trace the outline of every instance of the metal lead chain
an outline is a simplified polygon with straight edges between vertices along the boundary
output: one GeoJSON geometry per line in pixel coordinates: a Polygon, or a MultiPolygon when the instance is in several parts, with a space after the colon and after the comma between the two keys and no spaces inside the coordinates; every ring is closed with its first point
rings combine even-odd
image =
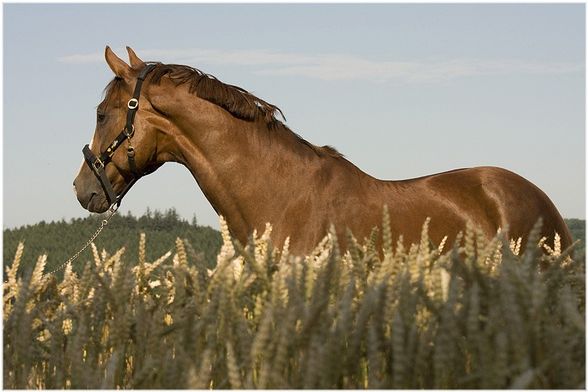
{"type": "Polygon", "coordinates": [[[108,223],[109,221],[116,212],[118,208],[118,204],[112,204],[108,211],[108,214],[105,219],[103,219],[99,227],[96,231],[79,251],[72,256],[66,261],[61,264],[60,266],[45,275],[51,275],[61,270],[69,263],[73,262],[83,251],[87,249],[90,245],[101,232],[108,223]]]}

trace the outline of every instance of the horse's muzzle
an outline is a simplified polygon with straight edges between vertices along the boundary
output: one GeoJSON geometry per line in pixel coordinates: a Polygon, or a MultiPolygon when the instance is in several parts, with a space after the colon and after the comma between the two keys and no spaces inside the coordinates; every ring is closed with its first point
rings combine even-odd
{"type": "Polygon", "coordinates": [[[99,190],[95,189],[91,186],[83,186],[79,185],[85,181],[80,181],[77,177],[73,184],[75,194],[78,201],[83,208],[91,212],[98,213],[103,213],[108,209],[109,205],[101,189],[99,190]]]}

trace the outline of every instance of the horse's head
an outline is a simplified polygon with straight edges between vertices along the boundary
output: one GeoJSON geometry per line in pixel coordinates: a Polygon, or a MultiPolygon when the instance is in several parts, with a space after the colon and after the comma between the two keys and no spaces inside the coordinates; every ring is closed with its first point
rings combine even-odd
{"type": "Polygon", "coordinates": [[[160,115],[154,110],[142,85],[142,81],[154,65],[148,65],[138,58],[131,48],[127,48],[131,65],[127,64],[115,55],[110,48],[106,47],[105,55],[107,63],[115,75],[114,80],[106,87],[104,99],[97,108],[97,119],[95,131],[90,146],[85,147],[83,151],[85,159],[74,181],[74,190],[81,205],[91,212],[104,212],[112,205],[118,203],[138,178],[153,171],[162,164],[156,157],[156,142],[157,130],[161,125],[160,115]]]}

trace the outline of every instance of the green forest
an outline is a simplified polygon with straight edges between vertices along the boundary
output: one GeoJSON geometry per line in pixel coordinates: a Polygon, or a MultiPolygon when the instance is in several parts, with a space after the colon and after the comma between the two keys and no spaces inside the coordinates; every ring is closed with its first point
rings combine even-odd
{"type": "MultiPolygon", "coordinates": [[[[212,268],[216,262],[216,256],[222,244],[220,232],[210,227],[198,225],[196,217],[190,222],[180,217],[174,208],[163,212],[147,210],[142,216],[136,217],[129,213],[125,215],[115,214],[95,242],[99,251],[106,249],[110,254],[125,246],[126,250],[123,259],[134,264],[138,258],[139,235],[143,232],[147,235],[147,258],[154,260],[174,248],[176,238],[181,238],[191,245],[197,254],[201,256],[207,265],[212,268]]],[[[22,266],[32,268],[40,254],[48,254],[46,271],[50,271],[59,266],[79,249],[97,229],[104,215],[93,214],[88,217],[73,219],[69,221],[62,220],[48,223],[43,221],[33,225],[28,225],[13,229],[5,229],[3,246],[4,266],[10,266],[19,242],[23,241],[25,245],[22,266]]],[[[565,219],[574,238],[581,241],[575,253],[576,258],[585,258],[585,220],[575,219],[565,219]]],[[[88,247],[73,264],[74,271],[81,273],[85,261],[93,259],[91,251],[88,247]]]]}
{"type": "MultiPolygon", "coordinates": [[[[174,208],[164,212],[148,210],[142,217],[136,217],[131,214],[123,215],[115,214],[95,241],[97,249],[113,253],[122,247],[126,248],[123,259],[134,264],[138,258],[139,233],[145,233],[147,241],[146,255],[150,259],[156,259],[175,247],[175,240],[179,237],[191,245],[212,268],[216,262],[216,256],[222,243],[220,233],[211,227],[198,225],[195,216],[190,222],[180,217],[174,208]]],[[[43,221],[33,225],[28,225],[13,229],[4,229],[3,247],[4,267],[11,265],[18,243],[23,241],[25,245],[22,265],[32,268],[40,255],[47,254],[46,271],[50,271],[59,266],[82,247],[99,226],[105,216],[93,213],[90,217],[73,219],[69,221],[62,220],[48,223],[43,221]]],[[[85,261],[93,259],[91,248],[87,248],[73,264],[74,271],[81,273],[85,261]]]]}

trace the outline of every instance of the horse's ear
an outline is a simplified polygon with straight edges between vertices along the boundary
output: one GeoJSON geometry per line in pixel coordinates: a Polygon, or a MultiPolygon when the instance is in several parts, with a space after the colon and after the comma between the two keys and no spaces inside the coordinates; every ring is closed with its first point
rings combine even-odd
{"type": "Polygon", "coordinates": [[[144,68],[145,64],[136,54],[133,50],[133,49],[128,46],[126,48],[128,53],[131,67],[135,69],[139,69],[144,68]]]}
{"type": "Polygon", "coordinates": [[[128,81],[132,79],[132,68],[121,59],[111,50],[109,46],[106,46],[105,53],[105,59],[109,66],[116,76],[124,79],[128,81]]]}

